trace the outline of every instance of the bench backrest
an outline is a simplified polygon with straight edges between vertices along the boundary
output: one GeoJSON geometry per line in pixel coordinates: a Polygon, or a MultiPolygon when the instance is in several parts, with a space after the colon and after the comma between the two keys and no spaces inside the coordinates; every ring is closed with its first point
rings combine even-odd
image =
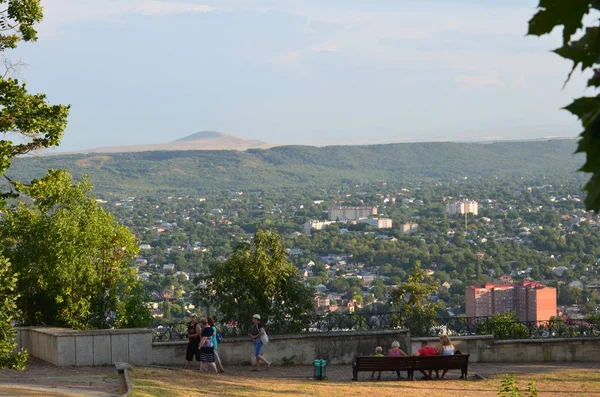
{"type": "Polygon", "coordinates": [[[468,365],[469,354],[457,354],[459,355],[439,356],[416,356],[414,363],[414,369],[459,369],[463,368],[468,365]]]}
{"type": "Polygon", "coordinates": [[[367,371],[372,370],[382,370],[388,369],[393,370],[412,369],[415,357],[408,356],[406,357],[390,357],[386,356],[382,357],[366,356],[358,356],[356,359],[356,364],[359,369],[367,371]]]}

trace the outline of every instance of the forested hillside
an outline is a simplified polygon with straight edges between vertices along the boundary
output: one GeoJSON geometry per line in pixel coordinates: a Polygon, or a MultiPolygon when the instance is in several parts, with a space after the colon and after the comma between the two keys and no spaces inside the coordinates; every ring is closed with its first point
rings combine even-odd
{"type": "Polygon", "coordinates": [[[536,177],[574,174],[583,162],[583,157],[573,154],[576,148],[576,141],[563,139],[545,141],[482,143],[406,143],[364,146],[333,146],[320,148],[307,146],[285,146],[268,149],[252,149],[245,152],[231,151],[191,151],[61,155],[19,159],[11,170],[11,176],[25,179],[41,177],[50,168],[67,168],[77,179],[88,174],[98,194],[140,194],[156,192],[183,193],[187,191],[206,192],[218,189],[260,189],[280,187],[324,187],[333,184],[383,180],[392,182],[427,178],[431,179],[509,177],[536,177]]]}

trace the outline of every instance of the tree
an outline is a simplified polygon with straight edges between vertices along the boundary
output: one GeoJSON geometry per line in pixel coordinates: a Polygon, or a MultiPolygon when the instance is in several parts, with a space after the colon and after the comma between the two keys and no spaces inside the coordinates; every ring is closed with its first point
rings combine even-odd
{"type": "MultiPolygon", "coordinates": [[[[529,29],[528,34],[539,36],[551,33],[558,26],[563,26],[563,46],[554,50],[556,54],[573,62],[573,67],[567,78],[567,83],[573,72],[580,64],[582,71],[593,68],[594,74],[587,84],[589,88],[597,90],[600,85],[600,68],[596,67],[600,64],[600,26],[592,26],[584,27],[583,18],[594,10],[600,10],[600,3],[596,0],[577,0],[569,1],[547,0],[540,0],[538,11],[529,22],[529,29]],[[574,41],[573,37],[579,29],[584,29],[584,34],[574,41]]],[[[592,174],[584,189],[588,192],[585,202],[587,209],[598,212],[600,207],[600,144],[600,95],[589,97],[583,97],[576,99],[564,109],[581,119],[583,130],[577,151],[586,154],[586,162],[580,170],[592,174]]]]}
{"type": "MultiPolygon", "coordinates": [[[[23,182],[11,180],[6,173],[12,162],[13,158],[33,151],[58,145],[65,127],[69,106],[49,105],[44,94],[31,95],[27,92],[25,84],[12,77],[16,67],[4,54],[4,50],[16,48],[20,41],[34,41],[38,38],[34,25],[40,22],[43,16],[40,0],[0,0],[0,56],[5,67],[0,76],[0,133],[16,136],[17,143],[7,139],[0,140],[0,172],[9,182],[8,186],[4,186],[0,198],[0,207],[6,207],[6,198],[18,195],[14,190],[22,186],[23,182]]],[[[18,295],[14,289],[17,281],[17,275],[6,258],[0,257],[0,337],[0,368],[23,368],[27,356],[24,351],[13,355],[15,333],[10,322],[18,313],[14,305],[18,295]]]]}
{"type": "Polygon", "coordinates": [[[305,325],[314,311],[313,297],[315,292],[301,281],[297,268],[288,262],[286,252],[277,233],[273,231],[259,228],[251,241],[239,244],[227,260],[216,264],[197,292],[198,295],[216,303],[219,310],[218,316],[225,321],[238,320],[244,330],[244,325],[255,313],[259,313],[272,329],[281,332],[296,332],[305,325]]]}
{"type": "Polygon", "coordinates": [[[15,207],[7,210],[0,231],[2,254],[10,260],[19,276],[18,283],[18,305],[23,314],[24,323],[28,325],[64,325],[76,328],[106,328],[112,326],[147,326],[150,321],[148,311],[143,305],[143,291],[135,277],[134,271],[129,265],[138,248],[135,238],[129,229],[117,223],[112,215],[103,210],[90,193],[92,186],[87,180],[74,184],[71,175],[64,171],[51,170],[44,178],[34,181],[23,191],[31,198],[29,202],[22,201],[15,207]]]}
{"type": "Polygon", "coordinates": [[[390,302],[392,306],[398,313],[398,325],[404,327],[408,328],[412,336],[425,336],[429,335],[431,327],[435,324],[438,304],[429,301],[428,299],[437,289],[436,281],[422,270],[420,261],[416,261],[412,274],[409,275],[407,282],[401,284],[392,291],[390,302]]]}
{"type": "Polygon", "coordinates": [[[16,331],[12,325],[12,321],[16,319],[18,313],[16,301],[19,296],[16,291],[17,281],[17,275],[13,270],[9,261],[5,258],[0,258],[0,280],[4,280],[0,285],[0,314],[0,352],[0,368],[20,369],[24,369],[28,356],[26,351],[21,351],[14,354],[13,351],[16,346],[14,342],[16,335],[16,331]]]}

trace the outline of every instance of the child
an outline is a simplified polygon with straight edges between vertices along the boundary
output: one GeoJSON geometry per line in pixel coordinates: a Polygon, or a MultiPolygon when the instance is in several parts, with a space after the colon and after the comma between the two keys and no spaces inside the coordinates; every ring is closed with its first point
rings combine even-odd
{"type": "MultiPolygon", "coordinates": [[[[407,355],[404,351],[400,349],[400,345],[398,341],[393,341],[391,347],[388,352],[388,356],[393,357],[398,357],[407,356],[407,355]]],[[[398,377],[398,379],[403,379],[401,375],[400,376],[400,371],[396,371],[396,373],[398,377]]]]}
{"type": "MultiPolygon", "coordinates": [[[[383,352],[383,350],[381,346],[377,346],[375,349],[375,357],[384,357],[383,352]]],[[[379,371],[378,378],[376,379],[380,380],[381,378],[381,371],[379,371]]],[[[374,378],[375,371],[373,371],[371,377],[372,378],[374,378]]]]}

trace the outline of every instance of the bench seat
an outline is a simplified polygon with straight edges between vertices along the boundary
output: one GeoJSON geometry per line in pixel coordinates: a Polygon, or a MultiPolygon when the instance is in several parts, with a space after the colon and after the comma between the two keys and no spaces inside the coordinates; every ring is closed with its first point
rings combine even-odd
{"type": "Polygon", "coordinates": [[[407,371],[408,379],[414,379],[414,371],[442,370],[461,369],[461,379],[467,379],[468,371],[468,360],[470,355],[466,354],[457,354],[448,356],[416,356],[394,357],[357,356],[353,364],[353,380],[358,380],[358,372],[371,371],[391,371],[395,372],[400,371],[407,371]]]}

